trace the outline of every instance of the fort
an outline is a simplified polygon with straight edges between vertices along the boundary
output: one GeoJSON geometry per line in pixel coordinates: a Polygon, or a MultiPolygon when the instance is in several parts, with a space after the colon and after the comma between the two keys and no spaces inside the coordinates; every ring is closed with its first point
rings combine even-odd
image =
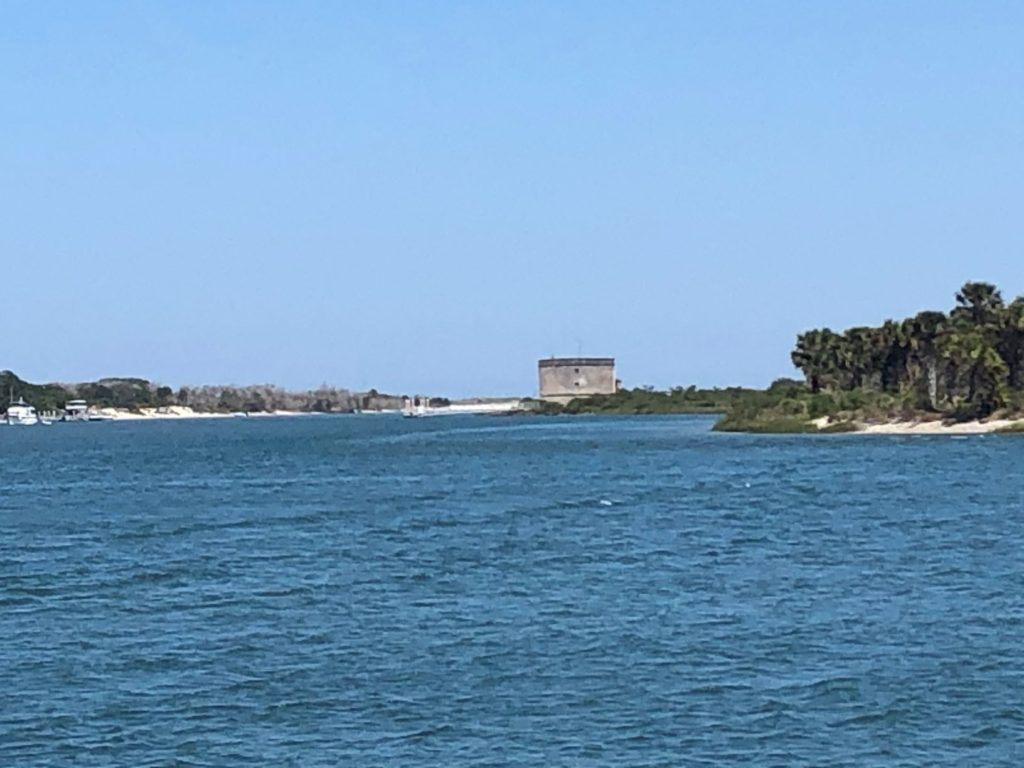
{"type": "Polygon", "coordinates": [[[553,358],[541,359],[538,364],[539,376],[539,394],[541,399],[564,404],[577,397],[612,394],[617,391],[617,381],[615,375],[615,358],[553,358]]]}

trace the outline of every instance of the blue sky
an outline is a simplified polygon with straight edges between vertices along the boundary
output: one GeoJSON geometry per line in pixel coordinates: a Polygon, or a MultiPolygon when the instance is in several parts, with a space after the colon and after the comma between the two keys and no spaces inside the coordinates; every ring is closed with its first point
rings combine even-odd
{"type": "Polygon", "coordinates": [[[106,375],[140,375],[171,384],[274,382],[298,388],[320,384],[461,395],[529,393],[536,387],[535,360],[553,354],[615,355],[625,384],[763,385],[791,371],[787,358],[796,332],[820,324],[840,328],[948,305],[964,279],[994,280],[1010,295],[1024,292],[1024,4],[1007,2],[517,3],[107,2],[87,3],[11,2],[0,6],[0,248],[5,276],[0,364],[34,380],[81,380],[106,375]]]}

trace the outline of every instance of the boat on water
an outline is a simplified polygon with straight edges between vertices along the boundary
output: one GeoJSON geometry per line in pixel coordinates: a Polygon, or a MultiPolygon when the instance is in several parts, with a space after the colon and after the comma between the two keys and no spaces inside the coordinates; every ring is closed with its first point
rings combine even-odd
{"type": "Polygon", "coordinates": [[[66,402],[64,409],[64,413],[62,420],[68,422],[86,422],[90,420],[90,414],[88,405],[86,401],[81,399],[73,399],[66,402]]]}
{"type": "Polygon", "coordinates": [[[40,419],[34,407],[25,402],[23,398],[19,398],[16,402],[12,399],[6,411],[6,424],[14,426],[27,426],[41,424],[40,419]]]}
{"type": "Polygon", "coordinates": [[[73,399],[66,402],[63,409],[63,413],[59,420],[65,422],[85,423],[90,422],[107,421],[112,420],[110,416],[102,414],[89,405],[87,401],[83,399],[73,399]]]}

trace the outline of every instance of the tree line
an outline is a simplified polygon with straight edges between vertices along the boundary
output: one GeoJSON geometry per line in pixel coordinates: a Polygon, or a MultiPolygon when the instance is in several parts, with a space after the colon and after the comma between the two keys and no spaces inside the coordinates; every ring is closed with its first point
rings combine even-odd
{"type": "Polygon", "coordinates": [[[107,378],[92,382],[72,384],[34,384],[24,381],[10,371],[1,371],[0,386],[4,400],[0,403],[0,411],[6,410],[7,398],[23,398],[41,411],[60,411],[70,399],[84,399],[92,406],[132,409],[186,406],[201,412],[262,412],[285,411],[349,413],[358,410],[400,409],[402,405],[402,397],[380,393],[375,390],[357,392],[325,385],[313,390],[293,391],[270,385],[236,386],[208,386],[182,387],[177,390],[138,378],[107,378]]]}
{"type": "Polygon", "coordinates": [[[802,371],[812,393],[863,391],[886,393],[898,397],[907,409],[985,417],[1003,408],[1019,409],[1024,401],[1024,296],[1007,303],[996,286],[986,282],[968,282],[957,292],[955,305],[950,312],[924,311],[903,320],[887,320],[878,327],[854,327],[838,334],[828,328],[810,330],[799,335],[791,357],[795,366],[802,371]]]}

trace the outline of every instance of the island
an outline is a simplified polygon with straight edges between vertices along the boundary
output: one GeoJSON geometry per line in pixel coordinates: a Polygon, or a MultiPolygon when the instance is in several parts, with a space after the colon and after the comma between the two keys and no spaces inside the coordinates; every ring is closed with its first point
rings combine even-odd
{"type": "Polygon", "coordinates": [[[1024,296],[1007,303],[996,286],[983,282],[968,282],[955,294],[955,305],[948,311],[927,310],[901,320],[886,320],[878,326],[853,327],[839,333],[824,327],[799,334],[790,358],[804,379],[779,379],[766,389],[735,388],[704,390],[678,388],[663,393],[646,388],[575,400],[563,406],[547,403],[534,406],[537,413],[723,413],[714,428],[718,431],[764,433],[869,433],[1024,432],[1024,296]]]}

